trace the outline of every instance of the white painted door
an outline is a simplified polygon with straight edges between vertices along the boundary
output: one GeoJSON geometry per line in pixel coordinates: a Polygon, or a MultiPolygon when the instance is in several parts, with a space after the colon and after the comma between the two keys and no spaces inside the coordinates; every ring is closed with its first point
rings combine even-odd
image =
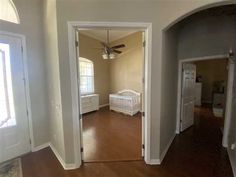
{"type": "MultiPolygon", "coordinates": [[[[82,110],[82,99],[80,89],[80,85],[81,84],[78,84],[78,96],[80,101],[79,114],[80,112],[79,120],[80,118],[80,131],[81,129],[80,136],[80,140],[81,150],[80,148],[81,154],[81,159],[83,163],[84,157],[84,150],[83,143],[84,145],[83,140],[83,127],[82,110]]],[[[76,30],[75,33],[76,43],[75,41],[76,47],[75,45],[76,49],[76,55],[77,61],[76,59],[77,67],[77,78],[78,82],[79,83],[80,83],[80,71],[79,54],[79,30],[76,30]]]]}
{"type": "Polygon", "coordinates": [[[183,131],[188,128],[192,126],[194,123],[194,111],[195,93],[195,89],[196,71],[196,66],[193,64],[189,63],[185,63],[183,64],[182,81],[182,96],[181,115],[181,131],[183,131]]]}
{"type": "Polygon", "coordinates": [[[20,38],[12,37],[5,35],[0,35],[0,163],[7,160],[11,159],[26,153],[30,151],[30,143],[27,112],[26,99],[24,78],[23,57],[21,47],[21,42],[22,42],[20,38]]]}
{"type": "Polygon", "coordinates": [[[145,128],[145,44],[144,46],[145,42],[145,32],[142,32],[142,39],[143,45],[142,49],[143,55],[143,59],[142,76],[142,87],[141,108],[141,112],[144,112],[144,114],[142,114],[142,131],[141,129],[142,133],[142,157],[146,156],[145,155],[145,146],[144,148],[145,142],[145,130],[144,132],[145,128]]]}

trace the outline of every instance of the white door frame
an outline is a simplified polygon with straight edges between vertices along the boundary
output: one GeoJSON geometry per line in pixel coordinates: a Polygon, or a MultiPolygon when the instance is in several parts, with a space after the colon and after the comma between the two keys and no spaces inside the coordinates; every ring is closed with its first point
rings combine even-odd
{"type": "Polygon", "coordinates": [[[179,60],[178,67],[178,79],[177,98],[177,111],[176,133],[178,134],[180,133],[180,129],[181,111],[181,100],[182,80],[182,67],[183,63],[187,62],[200,61],[218,59],[228,59],[228,77],[227,90],[226,103],[225,116],[224,127],[222,144],[224,147],[228,147],[228,137],[230,126],[231,118],[231,114],[233,98],[233,91],[234,71],[234,58],[229,56],[229,54],[226,54],[222,55],[208,56],[193,58],[191,58],[179,60]]]}
{"type": "Polygon", "coordinates": [[[145,155],[144,159],[147,164],[150,164],[150,145],[151,123],[150,118],[151,96],[151,63],[152,55],[151,57],[152,51],[152,23],[124,22],[87,22],[74,21],[68,22],[68,26],[69,58],[70,62],[71,84],[71,94],[72,100],[73,120],[74,147],[75,161],[75,168],[79,168],[82,163],[82,156],[80,151],[81,145],[80,138],[81,132],[79,120],[80,112],[79,107],[80,103],[78,89],[79,91],[78,84],[76,58],[75,34],[76,28],[83,28],[81,29],[87,28],[91,29],[92,28],[105,28],[137,29],[144,30],[146,35],[145,58],[145,114],[145,128],[144,132],[145,136],[145,143],[144,141],[145,149],[145,155]]]}
{"type": "Polygon", "coordinates": [[[32,119],[31,102],[30,96],[29,81],[28,73],[27,58],[26,41],[26,37],[23,35],[10,32],[2,31],[0,31],[0,34],[3,35],[11,37],[18,38],[21,40],[22,53],[23,57],[23,67],[24,79],[23,77],[25,84],[25,89],[26,105],[28,113],[27,117],[28,117],[29,132],[30,142],[29,142],[31,147],[31,151],[34,151],[35,147],[33,131],[33,123],[32,119]]]}

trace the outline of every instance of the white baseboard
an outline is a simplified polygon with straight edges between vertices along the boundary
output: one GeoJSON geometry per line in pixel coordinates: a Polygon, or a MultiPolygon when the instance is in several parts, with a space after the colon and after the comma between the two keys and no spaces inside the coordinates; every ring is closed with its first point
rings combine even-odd
{"type": "Polygon", "coordinates": [[[147,163],[150,165],[160,165],[161,164],[160,159],[149,159],[151,160],[147,163]]]}
{"type": "Polygon", "coordinates": [[[230,161],[233,172],[234,177],[236,177],[236,163],[234,159],[233,160],[233,155],[231,150],[228,148],[227,149],[227,150],[230,161]]]}
{"type": "Polygon", "coordinates": [[[36,152],[45,148],[49,147],[49,143],[44,143],[46,144],[43,144],[39,146],[33,148],[32,151],[32,152],[36,152]]]}
{"type": "Polygon", "coordinates": [[[62,166],[65,170],[72,170],[77,168],[75,164],[71,164],[65,163],[65,162],[60,155],[54,146],[50,143],[49,145],[55,155],[62,166]]]}
{"type": "Polygon", "coordinates": [[[109,103],[105,103],[107,104],[99,105],[99,108],[103,108],[104,107],[109,106],[109,103]]]}
{"type": "Polygon", "coordinates": [[[165,156],[168,151],[168,150],[172,143],[176,135],[175,133],[171,138],[165,149],[160,156],[160,159],[150,159],[148,162],[149,165],[160,165],[162,162],[165,156]]]}
{"type": "Polygon", "coordinates": [[[176,135],[175,133],[171,138],[169,142],[164,150],[160,156],[160,160],[159,158],[160,163],[160,165],[163,160],[171,145],[176,135]]]}

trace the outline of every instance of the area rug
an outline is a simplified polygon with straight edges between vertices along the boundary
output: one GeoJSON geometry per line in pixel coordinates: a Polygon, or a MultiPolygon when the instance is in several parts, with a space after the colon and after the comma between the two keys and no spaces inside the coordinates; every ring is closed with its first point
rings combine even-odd
{"type": "Polygon", "coordinates": [[[0,177],[22,177],[22,173],[21,160],[19,157],[18,159],[16,159],[9,161],[0,164],[0,177]]]}

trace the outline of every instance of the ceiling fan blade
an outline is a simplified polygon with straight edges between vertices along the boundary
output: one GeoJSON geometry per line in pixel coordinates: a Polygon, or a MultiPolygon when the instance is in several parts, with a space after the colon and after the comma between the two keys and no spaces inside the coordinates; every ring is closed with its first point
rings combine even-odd
{"type": "Polygon", "coordinates": [[[123,44],[119,44],[121,45],[117,45],[110,48],[114,49],[123,48],[126,46],[123,44]]]}
{"type": "Polygon", "coordinates": [[[118,54],[121,54],[122,52],[118,50],[114,50],[112,51],[118,54]]]}

